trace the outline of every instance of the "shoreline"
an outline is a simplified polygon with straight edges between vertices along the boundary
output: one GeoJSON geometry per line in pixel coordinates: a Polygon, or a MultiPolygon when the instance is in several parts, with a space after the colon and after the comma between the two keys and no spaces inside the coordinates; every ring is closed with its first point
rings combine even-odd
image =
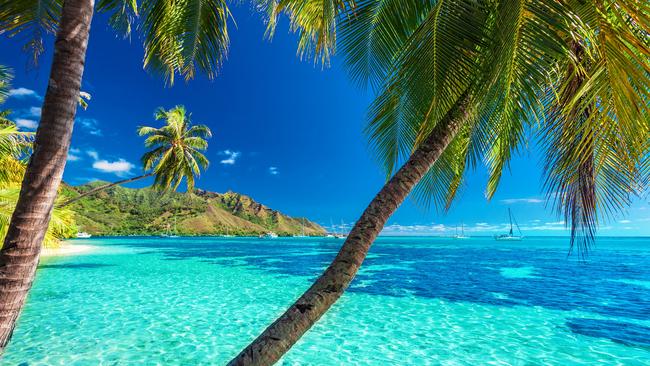
{"type": "Polygon", "coordinates": [[[59,247],[51,248],[43,248],[41,251],[41,257],[49,257],[70,256],[89,253],[99,250],[99,247],[97,246],[82,244],[72,244],[63,242],[59,247]]]}

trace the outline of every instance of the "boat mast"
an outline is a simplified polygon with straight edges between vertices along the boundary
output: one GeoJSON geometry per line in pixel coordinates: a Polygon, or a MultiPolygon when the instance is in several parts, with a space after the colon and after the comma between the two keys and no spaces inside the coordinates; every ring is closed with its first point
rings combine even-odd
{"type": "Polygon", "coordinates": [[[513,234],[512,217],[511,213],[511,209],[509,208],[508,207],[509,217],[510,225],[510,229],[509,233],[511,237],[513,234]]]}

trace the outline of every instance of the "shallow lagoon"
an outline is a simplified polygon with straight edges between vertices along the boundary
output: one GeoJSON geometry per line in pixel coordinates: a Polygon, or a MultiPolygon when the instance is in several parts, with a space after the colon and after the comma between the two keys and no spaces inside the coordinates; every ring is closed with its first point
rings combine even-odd
{"type": "MultiPolygon", "coordinates": [[[[601,239],[586,261],[567,255],[567,239],[555,238],[529,238],[522,242],[505,243],[482,237],[459,241],[440,238],[380,237],[348,293],[331,310],[282,360],[282,365],[485,365],[650,365],[650,240],[645,238],[601,239]]],[[[43,259],[27,305],[2,362],[9,365],[124,365],[128,364],[195,365],[224,364],[302,293],[333,257],[342,241],[334,239],[170,238],[140,238],[83,239],[75,242],[99,246],[96,252],[70,257],[43,259]]]]}

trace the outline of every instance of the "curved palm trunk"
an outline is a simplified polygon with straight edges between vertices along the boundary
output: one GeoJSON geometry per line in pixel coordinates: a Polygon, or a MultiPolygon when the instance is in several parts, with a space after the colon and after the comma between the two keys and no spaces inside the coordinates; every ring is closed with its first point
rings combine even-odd
{"type": "Polygon", "coordinates": [[[125,184],[146,178],[154,175],[154,173],[149,173],[144,175],[115,182],[106,184],[92,189],[78,196],[68,200],[59,205],[58,208],[62,208],[67,206],[83,198],[88,196],[115,186],[125,184]]]}
{"type": "Polygon", "coordinates": [[[338,299],[348,287],[366,256],[371,245],[384,226],[388,219],[400,205],[414,187],[432,166],[455,136],[468,113],[469,97],[464,95],[414,152],[409,159],[372,200],[349,234],[339,253],[330,265],[311,287],[280,317],[236,357],[228,365],[271,365],[278,361],[293,345],[338,299]]]}
{"type": "Polygon", "coordinates": [[[20,195],[8,229],[0,255],[0,351],[4,350],[13,332],[16,322],[33,281],[38,262],[43,238],[48,226],[52,210],[65,165],[77,107],[90,26],[94,4],[94,0],[64,0],[60,23],[56,38],[51,72],[42,110],[41,120],[36,135],[32,155],[23,180],[20,195]]]}

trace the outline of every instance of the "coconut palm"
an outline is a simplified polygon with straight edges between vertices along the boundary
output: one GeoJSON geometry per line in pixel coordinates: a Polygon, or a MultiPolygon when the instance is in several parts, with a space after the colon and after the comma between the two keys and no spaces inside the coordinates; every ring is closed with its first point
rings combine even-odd
{"type": "Polygon", "coordinates": [[[185,178],[187,185],[187,191],[192,192],[194,185],[195,176],[199,176],[202,169],[206,169],[210,161],[200,152],[208,148],[207,138],[211,137],[211,130],[205,125],[191,126],[190,116],[183,106],[177,106],[167,111],[160,107],[154,114],[155,120],[164,120],[165,126],[160,128],[150,127],[140,127],[137,132],[142,136],[148,136],[145,142],[145,147],[154,149],[144,154],[141,159],[145,174],[135,177],[99,186],[81,194],[63,203],[60,207],[64,207],[85,197],[115,186],[154,176],[154,187],[163,191],[170,189],[176,190],[185,178]]]}
{"type": "MultiPolygon", "coordinates": [[[[35,61],[44,49],[44,34],[56,34],[51,71],[42,109],[41,118],[34,143],[34,151],[26,170],[18,201],[0,252],[0,351],[4,349],[9,340],[33,280],[40,253],[41,243],[48,226],[66,162],[77,107],[94,4],[94,0],[13,0],[0,2],[0,33],[10,36],[28,36],[27,49],[31,50],[35,61]]],[[[226,54],[229,42],[227,27],[229,12],[224,0],[180,0],[176,1],[142,0],[139,7],[137,0],[98,0],[97,11],[109,13],[109,22],[123,37],[129,37],[135,28],[141,31],[145,51],[144,64],[147,69],[163,75],[168,83],[173,83],[175,74],[179,74],[187,80],[195,76],[197,70],[211,77],[215,76],[226,54]]]]}
{"type": "MultiPolygon", "coordinates": [[[[29,154],[34,133],[20,131],[14,123],[6,118],[1,118],[0,123],[0,239],[5,237],[10,220],[19,196],[20,186],[26,167],[24,158],[29,154]]],[[[57,245],[61,239],[69,237],[76,232],[76,228],[72,210],[55,209],[52,214],[52,218],[44,237],[43,245],[47,247],[57,245]]]]}
{"type": "Polygon", "coordinates": [[[346,61],[354,79],[378,87],[378,96],[370,109],[369,139],[390,179],[361,215],[335,259],[313,285],[254,341],[229,363],[233,365],[268,365],[277,361],[329,308],[349,286],[377,235],[388,219],[413,189],[415,199],[445,211],[462,185],[464,172],[484,161],[490,174],[487,189],[488,198],[495,193],[502,173],[512,155],[525,143],[525,131],[540,131],[540,142],[547,147],[546,187],[572,229],[571,247],[576,241],[584,250],[593,240],[598,208],[605,215],[621,210],[648,179],[648,94],[650,87],[648,36],[650,29],[650,7],[643,1],[549,2],[519,0],[485,1],[366,0],[351,6],[336,0],[308,1],[284,0],[262,3],[275,25],[274,17],[285,10],[302,39],[312,42],[316,57],[331,54],[335,44],[321,41],[335,39],[339,30],[346,61]]]}

